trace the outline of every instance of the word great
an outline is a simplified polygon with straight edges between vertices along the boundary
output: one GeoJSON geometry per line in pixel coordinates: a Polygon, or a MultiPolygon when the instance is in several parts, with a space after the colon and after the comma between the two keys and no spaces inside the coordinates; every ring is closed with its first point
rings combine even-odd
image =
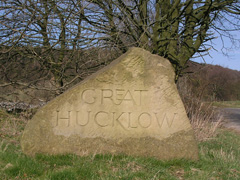
{"type": "Polygon", "coordinates": [[[170,116],[166,113],[162,115],[156,113],[140,112],[142,113],[132,112],[120,112],[122,113],[112,112],[100,111],[96,112],[88,111],[83,114],[79,113],[79,111],[67,111],[63,113],[59,111],[56,111],[56,120],[55,127],[62,126],[60,127],[81,126],[81,127],[94,124],[102,128],[119,126],[126,130],[128,129],[135,128],[149,128],[152,124],[157,124],[152,122],[156,121],[160,129],[165,122],[169,129],[170,128],[177,117],[177,113],[174,113],[170,116]]]}
{"type": "Polygon", "coordinates": [[[115,89],[86,89],[81,92],[81,100],[82,102],[90,105],[98,103],[99,104],[105,104],[120,105],[124,103],[130,103],[133,105],[142,105],[143,100],[146,95],[146,92],[149,90],[133,90],[115,89]]]}

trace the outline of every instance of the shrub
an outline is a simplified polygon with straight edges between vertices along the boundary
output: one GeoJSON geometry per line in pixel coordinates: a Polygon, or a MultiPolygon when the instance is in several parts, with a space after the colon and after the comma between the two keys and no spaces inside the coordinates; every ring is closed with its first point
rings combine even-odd
{"type": "Polygon", "coordinates": [[[213,107],[211,102],[206,102],[202,101],[202,99],[195,94],[193,93],[191,85],[188,81],[186,77],[183,77],[178,83],[178,87],[180,95],[183,101],[187,114],[189,118],[197,139],[199,141],[204,141],[215,136],[217,131],[216,132],[217,128],[221,126],[223,118],[214,107],[213,107]]]}

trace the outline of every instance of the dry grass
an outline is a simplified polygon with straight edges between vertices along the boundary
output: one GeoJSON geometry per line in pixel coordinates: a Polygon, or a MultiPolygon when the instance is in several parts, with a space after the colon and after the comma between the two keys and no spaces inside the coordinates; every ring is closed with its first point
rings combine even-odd
{"type": "Polygon", "coordinates": [[[7,149],[9,145],[10,144],[5,144],[4,140],[3,142],[2,140],[0,143],[0,152],[5,152],[7,149]]]}
{"type": "Polygon", "coordinates": [[[217,131],[215,130],[221,126],[223,122],[223,118],[218,112],[212,105],[210,102],[206,103],[202,101],[201,96],[200,97],[196,94],[193,93],[191,83],[190,85],[187,79],[188,78],[182,78],[178,83],[178,89],[185,106],[185,108],[193,128],[195,133],[195,135],[198,141],[204,141],[214,137],[215,136],[217,131]]]}
{"type": "Polygon", "coordinates": [[[216,134],[217,133],[217,129],[222,125],[223,121],[223,117],[213,108],[211,104],[207,104],[199,101],[197,100],[192,100],[192,102],[188,103],[186,107],[186,110],[188,114],[190,121],[195,133],[195,135],[198,141],[204,141],[210,139],[208,138],[213,138],[216,134]]]}
{"type": "Polygon", "coordinates": [[[0,138],[6,139],[10,141],[8,142],[19,144],[19,139],[22,132],[27,122],[28,117],[27,119],[23,114],[16,115],[12,115],[3,110],[0,109],[0,138]]]}

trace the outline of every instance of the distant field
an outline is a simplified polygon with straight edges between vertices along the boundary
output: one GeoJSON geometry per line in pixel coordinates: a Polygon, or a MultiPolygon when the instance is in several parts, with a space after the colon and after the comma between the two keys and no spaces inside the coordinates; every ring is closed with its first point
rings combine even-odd
{"type": "Polygon", "coordinates": [[[240,101],[221,101],[217,102],[215,102],[214,101],[213,106],[221,107],[232,108],[240,108],[240,101]]]}

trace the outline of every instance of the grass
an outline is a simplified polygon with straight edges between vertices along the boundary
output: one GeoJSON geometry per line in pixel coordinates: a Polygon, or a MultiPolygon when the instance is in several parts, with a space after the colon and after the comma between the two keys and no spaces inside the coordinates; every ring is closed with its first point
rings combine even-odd
{"type": "Polygon", "coordinates": [[[196,139],[200,142],[201,141],[205,141],[215,136],[217,132],[216,130],[220,127],[222,126],[223,122],[223,116],[222,116],[214,110],[214,109],[211,104],[207,104],[200,101],[196,99],[192,99],[192,101],[187,103],[186,109],[190,121],[195,134],[196,139]]]}
{"type": "Polygon", "coordinates": [[[199,153],[200,157],[199,161],[180,160],[162,161],[152,158],[134,157],[123,155],[112,156],[111,154],[107,155],[95,155],[84,157],[80,157],[73,154],[52,156],[44,155],[38,155],[33,158],[27,156],[22,153],[19,143],[19,137],[21,133],[11,133],[14,132],[21,132],[26,122],[23,117],[9,116],[6,114],[2,113],[0,125],[4,125],[5,128],[0,128],[0,139],[0,180],[13,180],[17,179],[24,180],[74,180],[99,179],[110,180],[115,179],[134,180],[160,180],[177,180],[181,179],[198,180],[216,180],[220,179],[227,180],[236,180],[240,179],[240,135],[234,132],[222,129],[219,129],[216,137],[199,143],[199,153]],[[9,133],[6,129],[9,127],[16,128],[9,133]],[[18,122],[5,123],[10,120],[18,122]]]}
{"type": "Polygon", "coordinates": [[[212,104],[217,107],[228,108],[240,108],[240,101],[217,101],[212,104]]]}

